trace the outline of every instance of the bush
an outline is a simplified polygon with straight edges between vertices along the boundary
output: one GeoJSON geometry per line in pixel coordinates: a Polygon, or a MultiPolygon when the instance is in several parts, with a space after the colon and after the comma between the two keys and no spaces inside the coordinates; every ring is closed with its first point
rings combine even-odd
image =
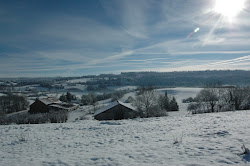
{"type": "Polygon", "coordinates": [[[57,111],[54,111],[47,113],[31,114],[27,113],[23,114],[19,114],[10,116],[5,116],[1,119],[0,120],[0,124],[3,125],[7,125],[12,123],[19,124],[34,124],[51,123],[62,123],[67,121],[68,117],[68,112],[66,111],[61,111],[55,112],[57,111]]]}
{"type": "Polygon", "coordinates": [[[157,105],[153,107],[149,110],[149,114],[148,117],[158,117],[167,116],[168,114],[166,110],[164,109],[162,109],[157,105]]]}
{"type": "Polygon", "coordinates": [[[189,97],[189,98],[184,99],[183,98],[182,103],[189,103],[196,102],[198,100],[196,98],[189,97]]]}

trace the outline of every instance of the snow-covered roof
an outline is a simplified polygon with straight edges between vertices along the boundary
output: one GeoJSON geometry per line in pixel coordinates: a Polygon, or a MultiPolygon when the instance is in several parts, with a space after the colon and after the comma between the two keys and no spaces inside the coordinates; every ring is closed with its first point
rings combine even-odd
{"type": "Polygon", "coordinates": [[[0,98],[2,96],[6,96],[6,94],[0,93],[0,98]]]}
{"type": "Polygon", "coordinates": [[[122,105],[130,109],[135,110],[135,109],[132,105],[128,103],[124,103],[120,101],[116,100],[118,101],[115,101],[104,107],[96,111],[93,115],[94,116],[95,116],[108,110],[120,104],[121,105],[122,105]]]}
{"type": "Polygon", "coordinates": [[[130,109],[135,110],[135,108],[130,104],[132,103],[126,103],[119,101],[118,101],[120,104],[130,109]]]}
{"type": "Polygon", "coordinates": [[[70,106],[66,106],[59,104],[52,104],[48,106],[61,109],[68,110],[74,109],[79,105],[74,104],[70,106]]]}
{"type": "Polygon", "coordinates": [[[51,97],[47,97],[49,98],[39,98],[37,99],[46,105],[49,105],[55,103],[61,103],[58,99],[51,97]]]}

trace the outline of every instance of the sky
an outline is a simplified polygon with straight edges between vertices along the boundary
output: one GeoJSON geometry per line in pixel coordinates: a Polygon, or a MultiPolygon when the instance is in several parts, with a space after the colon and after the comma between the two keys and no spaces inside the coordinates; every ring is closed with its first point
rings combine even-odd
{"type": "Polygon", "coordinates": [[[250,0],[221,0],[220,7],[217,0],[92,0],[76,0],[72,1],[66,0],[0,0],[0,77],[26,77],[77,76],[107,73],[117,74],[121,72],[150,71],[166,72],[171,71],[218,70],[237,69],[250,70],[250,0]],[[243,2],[239,8],[239,2],[243,2]]]}

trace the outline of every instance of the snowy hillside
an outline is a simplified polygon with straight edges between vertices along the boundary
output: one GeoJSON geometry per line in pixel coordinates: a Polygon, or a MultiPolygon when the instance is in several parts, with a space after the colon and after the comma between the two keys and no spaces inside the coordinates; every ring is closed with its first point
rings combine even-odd
{"type": "Polygon", "coordinates": [[[244,143],[246,147],[250,148],[250,111],[232,112],[208,114],[178,116],[155,118],[114,121],[107,121],[85,120],[74,123],[54,124],[24,125],[18,125],[0,126],[0,165],[64,165],[151,165],[232,165],[250,165],[250,155],[238,155],[242,152],[241,147],[244,143]]]}

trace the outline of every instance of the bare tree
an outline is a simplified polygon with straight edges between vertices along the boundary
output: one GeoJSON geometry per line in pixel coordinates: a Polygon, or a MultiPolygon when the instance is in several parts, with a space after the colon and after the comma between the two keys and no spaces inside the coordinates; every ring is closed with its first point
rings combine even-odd
{"type": "Polygon", "coordinates": [[[89,93],[87,96],[87,103],[93,106],[93,111],[96,111],[97,99],[97,97],[95,93],[89,93]]]}
{"type": "Polygon", "coordinates": [[[250,107],[250,87],[246,87],[242,88],[238,87],[234,87],[224,88],[225,87],[215,88],[208,87],[206,88],[201,90],[196,96],[197,102],[196,104],[190,103],[189,108],[188,106],[188,111],[191,111],[195,113],[209,112],[222,111],[229,111],[236,110],[249,109],[250,107]]]}
{"type": "Polygon", "coordinates": [[[167,115],[167,111],[168,110],[164,109],[163,101],[164,103],[164,97],[158,94],[153,90],[145,90],[139,97],[138,95],[134,102],[134,106],[136,106],[138,111],[139,111],[140,115],[138,116],[145,117],[154,117],[165,116],[167,115]]]}
{"type": "Polygon", "coordinates": [[[196,114],[196,112],[198,105],[197,103],[190,103],[187,108],[188,113],[191,114],[196,114]]]}
{"type": "Polygon", "coordinates": [[[8,96],[1,96],[0,99],[0,108],[3,112],[7,114],[10,113],[16,112],[24,110],[28,108],[29,103],[26,97],[24,96],[15,95],[11,94],[6,95],[8,96]]]}
{"type": "Polygon", "coordinates": [[[211,110],[209,111],[214,112],[216,111],[216,107],[215,107],[219,99],[218,92],[217,88],[205,88],[203,89],[198,93],[196,97],[197,99],[200,103],[204,110],[204,111],[211,110]]]}
{"type": "Polygon", "coordinates": [[[227,89],[227,94],[229,101],[229,103],[233,105],[235,109],[236,110],[240,110],[244,101],[249,99],[250,88],[249,87],[241,88],[237,87],[235,88],[231,88],[227,89]]]}
{"type": "Polygon", "coordinates": [[[135,105],[138,109],[140,111],[145,111],[146,117],[149,117],[149,111],[154,107],[157,105],[157,98],[156,94],[154,90],[147,90],[145,91],[141,94],[141,95],[137,97],[135,101],[135,105]]]}

